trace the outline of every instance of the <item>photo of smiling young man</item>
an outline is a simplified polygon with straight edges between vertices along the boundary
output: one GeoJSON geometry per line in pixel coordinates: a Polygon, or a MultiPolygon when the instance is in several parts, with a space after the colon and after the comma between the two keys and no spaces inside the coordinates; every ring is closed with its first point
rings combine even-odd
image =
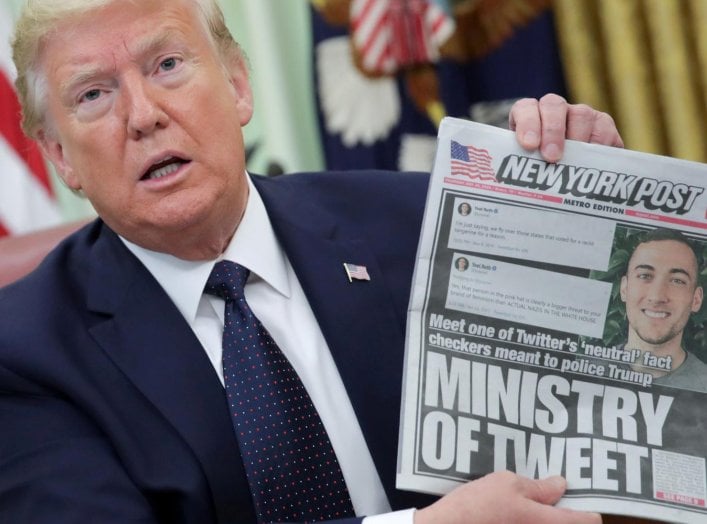
{"type": "Polygon", "coordinates": [[[702,392],[707,392],[707,365],[690,351],[690,340],[684,340],[683,333],[691,315],[699,311],[702,305],[704,292],[699,283],[699,258],[691,242],[679,232],[665,229],[657,229],[647,233],[631,254],[627,267],[626,274],[622,276],[620,288],[621,299],[625,304],[628,323],[628,336],[625,349],[630,350],[639,349],[641,354],[631,367],[636,370],[653,375],[653,383],[702,392]]]}

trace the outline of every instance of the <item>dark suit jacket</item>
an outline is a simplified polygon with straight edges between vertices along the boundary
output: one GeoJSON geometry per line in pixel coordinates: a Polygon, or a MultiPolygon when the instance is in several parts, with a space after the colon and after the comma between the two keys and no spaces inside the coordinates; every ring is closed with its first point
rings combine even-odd
{"type": "MultiPolygon", "coordinates": [[[[162,522],[167,523],[254,522],[253,508],[221,384],[196,337],[157,282],[100,219],[62,242],[32,275],[0,291],[0,523],[97,523],[162,522]]],[[[299,278],[337,364],[392,506],[402,508],[429,502],[418,495],[394,490],[406,310],[427,184],[425,175],[368,172],[289,175],[274,179],[254,178],[277,234],[299,278]],[[372,281],[348,283],[343,267],[344,262],[366,265],[372,281]]]]}

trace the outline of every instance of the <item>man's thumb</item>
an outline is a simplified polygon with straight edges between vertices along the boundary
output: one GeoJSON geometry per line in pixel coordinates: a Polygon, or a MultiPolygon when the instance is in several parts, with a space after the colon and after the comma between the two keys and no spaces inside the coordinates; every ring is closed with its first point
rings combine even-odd
{"type": "Polygon", "coordinates": [[[558,501],[564,493],[567,487],[567,482],[562,476],[553,476],[544,479],[534,480],[532,482],[532,486],[529,491],[528,497],[540,503],[552,505],[558,501]]]}

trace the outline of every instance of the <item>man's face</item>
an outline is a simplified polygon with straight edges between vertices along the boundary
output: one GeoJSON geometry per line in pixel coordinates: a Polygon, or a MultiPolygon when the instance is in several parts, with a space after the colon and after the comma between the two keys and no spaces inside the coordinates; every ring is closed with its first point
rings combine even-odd
{"type": "Polygon", "coordinates": [[[47,124],[39,133],[41,145],[69,187],[83,191],[109,226],[128,239],[150,249],[168,252],[184,258],[212,258],[222,249],[241,218],[247,195],[241,127],[249,121],[253,110],[246,70],[240,61],[225,64],[214,49],[192,0],[143,0],[139,2],[115,2],[106,8],[64,21],[43,45],[39,63],[47,81],[47,124]]]}
{"type": "Polygon", "coordinates": [[[640,244],[631,256],[627,273],[621,280],[621,298],[625,302],[629,326],[629,341],[638,344],[657,346],[672,344],[680,345],[683,331],[691,313],[699,311],[704,293],[698,285],[697,264],[694,254],[690,248],[682,242],[671,240],[661,240],[640,244]]]}

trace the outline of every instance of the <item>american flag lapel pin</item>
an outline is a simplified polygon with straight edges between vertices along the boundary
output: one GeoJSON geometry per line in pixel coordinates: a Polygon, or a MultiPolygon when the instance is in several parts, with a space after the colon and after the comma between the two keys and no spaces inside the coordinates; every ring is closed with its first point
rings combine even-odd
{"type": "Polygon", "coordinates": [[[371,280],[367,270],[366,266],[362,265],[358,265],[350,263],[343,263],[349,282],[353,282],[353,280],[364,281],[369,281],[371,280]]]}

